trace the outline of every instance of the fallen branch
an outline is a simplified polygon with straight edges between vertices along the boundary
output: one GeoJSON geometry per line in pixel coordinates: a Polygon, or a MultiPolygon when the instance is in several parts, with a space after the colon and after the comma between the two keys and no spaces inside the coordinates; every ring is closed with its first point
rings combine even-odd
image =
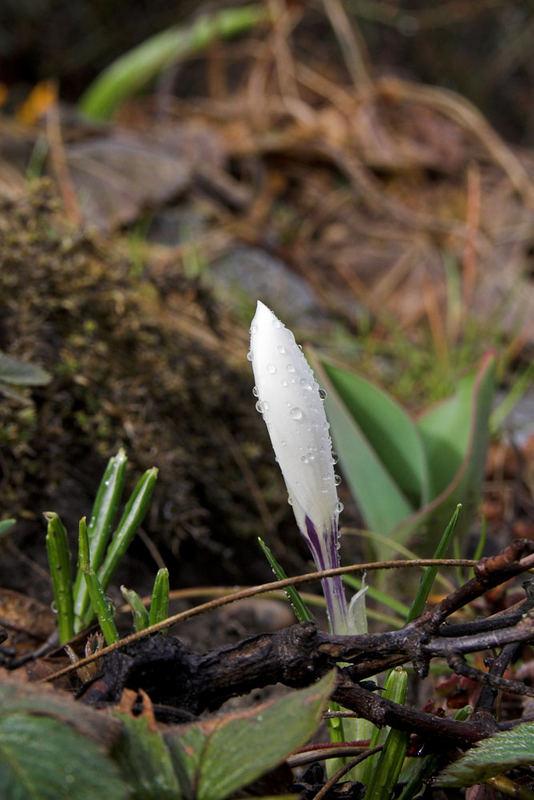
{"type": "Polygon", "coordinates": [[[534,593],[526,582],[526,600],[504,613],[458,625],[446,622],[450,615],[485,592],[534,566],[534,542],[518,539],[499,555],[479,562],[472,580],[443,599],[437,606],[399,630],[354,636],[335,636],[319,631],[313,623],[298,624],[271,634],[258,634],[231,646],[201,654],[189,650],[179,639],[162,635],[131,642],[103,657],[101,672],[96,680],[84,686],[79,695],[87,702],[101,704],[118,702],[125,688],[145,691],[159,708],[179,709],[185,716],[216,709],[229,698],[269,685],[280,683],[297,688],[306,686],[317,680],[331,668],[343,662],[333,700],[380,727],[387,725],[422,736],[430,749],[443,747],[443,741],[470,744],[494,733],[499,727],[490,713],[488,703],[468,721],[461,722],[408,708],[384,699],[375,691],[377,687],[364,679],[400,664],[411,662],[419,675],[425,675],[432,658],[445,658],[454,670],[498,689],[534,696],[534,689],[521,682],[502,679],[499,668],[485,672],[466,666],[463,654],[493,648],[502,648],[534,640],[534,593]]]}

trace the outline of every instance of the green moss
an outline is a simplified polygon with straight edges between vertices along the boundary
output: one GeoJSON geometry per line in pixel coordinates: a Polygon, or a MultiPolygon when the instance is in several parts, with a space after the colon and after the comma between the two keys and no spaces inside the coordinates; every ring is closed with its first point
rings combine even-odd
{"type": "MultiPolygon", "coordinates": [[[[122,248],[110,240],[96,240],[69,228],[49,183],[41,182],[22,202],[0,204],[0,291],[3,309],[0,319],[0,349],[46,368],[54,376],[50,385],[32,391],[32,414],[8,397],[0,407],[0,429],[3,514],[37,519],[43,510],[56,508],[73,531],[81,514],[88,513],[99,475],[108,457],[122,445],[128,453],[132,475],[153,465],[160,467],[160,479],[146,528],[161,546],[190,558],[200,557],[200,580],[245,580],[256,563],[264,575],[262,557],[256,554],[256,536],[265,533],[249,487],[252,475],[273,513],[293,529],[280,476],[276,470],[266,434],[253,406],[243,330],[235,328],[199,281],[185,277],[178,263],[132,277],[131,265],[122,248]],[[245,476],[235,447],[247,466],[245,476]],[[214,557],[212,566],[205,558],[206,553],[214,557]]],[[[191,568],[190,583],[199,580],[191,568]]]]}

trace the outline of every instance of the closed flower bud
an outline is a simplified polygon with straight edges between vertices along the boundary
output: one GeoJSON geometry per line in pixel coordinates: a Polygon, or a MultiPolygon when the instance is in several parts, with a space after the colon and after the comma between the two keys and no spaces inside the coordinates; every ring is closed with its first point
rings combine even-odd
{"type": "MultiPolygon", "coordinates": [[[[339,502],[336,488],[339,478],[335,475],[329,426],[324,409],[323,394],[301,349],[296,343],[293,335],[262,302],[258,302],[256,313],[251,325],[251,342],[250,353],[255,381],[254,393],[257,398],[256,408],[262,414],[268,429],[275,455],[285,481],[289,497],[299,529],[307,541],[318,569],[327,569],[339,566],[339,537],[338,518],[342,507],[339,502]]],[[[331,626],[338,634],[346,631],[346,602],[341,579],[337,577],[323,580],[323,584],[331,626]]]]}

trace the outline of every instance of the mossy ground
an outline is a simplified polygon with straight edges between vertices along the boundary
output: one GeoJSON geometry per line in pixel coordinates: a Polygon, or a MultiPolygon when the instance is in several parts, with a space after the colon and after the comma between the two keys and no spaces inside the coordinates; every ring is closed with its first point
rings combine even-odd
{"type": "MultiPolygon", "coordinates": [[[[48,386],[25,391],[25,401],[6,395],[0,407],[1,514],[19,519],[13,535],[18,548],[39,562],[44,551],[43,510],[58,510],[72,534],[81,515],[88,514],[106,461],[122,445],[129,456],[129,487],[145,469],[155,464],[161,471],[145,530],[169,562],[173,585],[241,582],[270,576],[256,546],[257,535],[272,535],[279,520],[293,539],[288,548],[278,545],[279,556],[295,550],[296,534],[265,430],[254,408],[246,353],[246,331],[236,325],[199,282],[185,277],[178,262],[136,275],[122,248],[109,239],[96,239],[71,229],[50,184],[42,181],[19,202],[3,202],[0,212],[0,350],[46,368],[54,377],[48,386]],[[259,509],[255,497],[264,498],[259,509]]],[[[137,580],[145,569],[152,576],[157,568],[138,544],[140,562],[134,563],[131,585],[142,592],[137,580]]],[[[10,568],[2,578],[3,584],[28,590],[27,574],[21,581],[10,568]]],[[[297,567],[294,554],[287,568],[297,567]]]]}

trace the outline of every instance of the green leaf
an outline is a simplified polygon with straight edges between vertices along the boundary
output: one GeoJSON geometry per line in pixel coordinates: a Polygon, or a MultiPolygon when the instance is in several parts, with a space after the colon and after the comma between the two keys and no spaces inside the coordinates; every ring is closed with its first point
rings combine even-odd
{"type": "Polygon", "coordinates": [[[311,687],[290,694],[278,700],[265,703],[255,708],[183,727],[178,735],[169,732],[165,737],[187,800],[221,800],[257,778],[281,762],[296,748],[304,744],[314,733],[320,721],[322,712],[335,683],[335,672],[332,671],[311,687]]]}
{"type": "Polygon", "coordinates": [[[182,795],[169,751],[160,733],[149,729],[148,722],[144,717],[136,718],[117,713],[116,717],[122,720],[124,727],[123,733],[113,752],[113,757],[118,763],[122,773],[130,788],[132,800],[180,800],[182,795]]]}
{"type": "Polygon", "coordinates": [[[534,722],[528,722],[519,725],[513,729],[499,733],[478,743],[463,756],[450,765],[437,776],[435,783],[439,786],[458,787],[469,786],[481,783],[508,770],[522,766],[532,767],[534,763],[534,722]]]}
{"type": "Polygon", "coordinates": [[[432,497],[436,497],[447,489],[457,475],[465,460],[467,453],[470,457],[471,466],[476,459],[478,470],[481,450],[485,456],[488,433],[488,422],[492,404],[494,384],[495,356],[489,353],[479,367],[460,379],[456,393],[421,416],[418,422],[418,428],[422,437],[428,462],[431,492],[432,497]],[[479,441],[482,435],[484,446],[479,441]]]}
{"type": "MultiPolygon", "coordinates": [[[[101,565],[121,499],[125,477],[127,458],[122,447],[116,455],[109,459],[98,489],[93,506],[87,531],[90,549],[90,561],[94,570],[98,570],[101,565]]],[[[89,605],[89,597],[85,580],[82,571],[78,568],[74,589],[75,630],[78,632],[88,625],[90,621],[87,617],[87,609],[89,605]]]]}
{"type": "Polygon", "coordinates": [[[145,472],[136,485],[126,505],[122,516],[106,552],[105,559],[97,573],[98,577],[103,589],[106,590],[117,567],[138,530],[148,510],[158,474],[158,468],[152,467],[145,472]]]}
{"type": "MultiPolygon", "coordinates": [[[[429,501],[429,487],[428,468],[421,438],[415,424],[404,410],[388,394],[359,375],[340,366],[323,356],[320,361],[326,375],[349,413],[364,433],[368,442],[399,488],[416,508],[429,501]]],[[[327,413],[329,406],[327,395],[326,403],[327,413]]]]}
{"type": "MultiPolygon", "coordinates": [[[[422,613],[435,581],[438,571],[438,567],[428,567],[425,571],[421,580],[418,591],[407,616],[406,622],[410,622],[422,613]]],[[[461,508],[461,504],[458,504],[454,513],[446,528],[440,541],[432,557],[435,559],[444,558],[449,544],[453,535],[461,508]]]]}
{"type": "Polygon", "coordinates": [[[8,519],[0,520],[0,538],[6,535],[11,528],[15,525],[16,520],[11,518],[8,519]]]}
{"type": "Polygon", "coordinates": [[[34,364],[22,361],[0,353],[0,380],[10,384],[27,386],[34,385],[44,385],[50,382],[51,378],[50,374],[38,366],[34,364]]]}
{"type": "Polygon", "coordinates": [[[119,777],[115,765],[103,755],[97,744],[58,720],[49,717],[37,716],[22,712],[6,712],[4,708],[0,716],[0,796],[12,800],[92,800],[96,797],[104,797],[108,800],[122,800],[127,797],[126,789],[119,777]]]}
{"type": "MultiPolygon", "coordinates": [[[[374,450],[362,429],[353,417],[333,385],[315,354],[311,351],[307,353],[320,382],[327,391],[326,409],[332,428],[333,438],[347,482],[360,508],[368,526],[372,529],[387,534],[391,532],[401,521],[413,513],[415,509],[402,492],[374,450]]],[[[379,542],[376,547],[377,558],[386,557],[379,542]]]]}
{"type": "MultiPolygon", "coordinates": [[[[313,621],[314,618],[294,586],[289,586],[284,591],[292,607],[296,617],[299,622],[309,621],[313,621]]],[[[277,580],[283,580],[287,578],[287,574],[274,556],[271,550],[261,537],[257,537],[260,546],[270,565],[277,580]]]]}
{"type": "MultiPolygon", "coordinates": [[[[332,435],[347,482],[369,529],[389,537],[399,544],[408,544],[422,557],[431,556],[456,506],[461,503],[464,511],[456,531],[459,537],[468,528],[478,507],[483,469],[489,434],[489,417],[494,391],[495,355],[488,352],[478,367],[460,380],[455,394],[423,415],[416,423],[386,394],[359,376],[311,350],[309,356],[319,380],[327,390],[326,408],[332,427],[332,435]]],[[[389,554],[388,547],[376,540],[375,557],[385,559],[389,554]]]]}
{"type": "Polygon", "coordinates": [[[496,357],[491,351],[482,360],[477,368],[460,380],[456,394],[421,417],[418,424],[427,454],[432,491],[441,491],[429,504],[399,526],[393,536],[401,542],[408,541],[421,557],[431,556],[441,534],[458,504],[462,504],[462,513],[455,528],[458,542],[468,529],[478,509],[485,461],[489,436],[489,420],[494,394],[496,357]]]}
{"type": "Polygon", "coordinates": [[[167,568],[164,567],[159,569],[155,579],[151,596],[150,608],[148,624],[153,625],[162,621],[168,617],[169,603],[169,573],[167,568]]]}
{"type": "Polygon", "coordinates": [[[137,592],[122,585],[120,589],[122,596],[129,605],[132,613],[134,628],[136,632],[147,629],[149,622],[149,614],[137,592]]]}
{"type": "Polygon", "coordinates": [[[268,19],[268,12],[259,4],[230,9],[200,16],[188,27],[173,27],[156,34],[115,61],[90,85],[79,102],[80,110],[87,116],[94,119],[108,119],[122,101],[138,92],[148,84],[162,71],[177,61],[207,47],[219,37],[230,37],[246,31],[260,22],[268,19]]]}
{"type": "Polygon", "coordinates": [[[91,604],[92,612],[96,615],[107,645],[115,644],[119,639],[119,635],[113,617],[113,612],[107,600],[101,583],[93,569],[90,563],[89,546],[85,518],[81,518],[79,525],[79,564],[85,580],[91,604]]]}
{"type": "Polygon", "coordinates": [[[57,620],[60,644],[64,644],[74,636],[74,617],[70,562],[70,555],[66,530],[58,514],[54,512],[44,512],[48,523],[47,528],[46,543],[49,567],[53,588],[57,614],[57,620]]]}

